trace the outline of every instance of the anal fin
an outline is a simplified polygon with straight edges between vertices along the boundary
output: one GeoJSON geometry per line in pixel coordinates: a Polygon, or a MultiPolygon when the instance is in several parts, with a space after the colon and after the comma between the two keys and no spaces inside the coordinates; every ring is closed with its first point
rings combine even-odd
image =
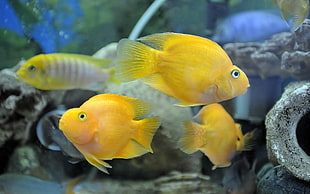
{"type": "Polygon", "coordinates": [[[109,174],[109,173],[106,168],[111,168],[113,167],[109,164],[101,160],[100,160],[91,154],[84,154],[85,159],[92,165],[94,166],[101,171],[105,173],[109,174]]]}

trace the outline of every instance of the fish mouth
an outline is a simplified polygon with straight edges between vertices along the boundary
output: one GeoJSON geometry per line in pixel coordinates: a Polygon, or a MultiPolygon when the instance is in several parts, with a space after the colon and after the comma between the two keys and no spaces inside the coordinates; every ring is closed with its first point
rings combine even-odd
{"type": "Polygon", "coordinates": [[[18,70],[15,74],[16,78],[19,80],[20,80],[23,74],[19,71],[18,70]]]}

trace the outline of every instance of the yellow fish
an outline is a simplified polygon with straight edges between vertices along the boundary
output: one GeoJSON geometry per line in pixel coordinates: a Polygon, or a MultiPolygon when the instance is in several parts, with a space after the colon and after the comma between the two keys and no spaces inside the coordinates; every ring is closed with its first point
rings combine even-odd
{"type": "Polygon", "coordinates": [[[178,99],[181,106],[191,106],[209,104],[230,99],[246,92],[249,82],[247,77],[244,72],[237,67],[233,65],[225,51],[216,43],[212,41],[198,36],[174,33],[160,33],[141,38],[136,41],[123,39],[119,42],[117,50],[116,71],[116,75],[120,81],[129,81],[142,78],[145,83],[165,94],[178,99]]]}
{"type": "Polygon", "coordinates": [[[101,160],[110,160],[114,158],[123,158],[127,159],[139,156],[149,152],[153,153],[151,146],[151,142],[154,134],[159,126],[160,122],[158,117],[142,118],[146,116],[149,111],[150,106],[145,102],[138,99],[112,94],[103,94],[92,97],[78,108],[69,109],[68,111],[64,113],[59,122],[59,127],[63,132],[66,137],[84,156],[88,162],[102,171],[108,173],[105,167],[111,168],[111,165],[101,160]]]}
{"type": "Polygon", "coordinates": [[[282,16],[285,20],[291,27],[291,28],[295,30],[301,25],[308,15],[309,13],[309,0],[273,0],[277,5],[281,11],[282,16]]]}
{"type": "Polygon", "coordinates": [[[102,69],[103,67],[107,67],[111,64],[112,60],[99,59],[91,57],[91,56],[74,54],[55,53],[51,54],[41,54],[33,57],[26,61],[19,69],[16,74],[19,80],[20,80],[39,89],[46,90],[62,89],[83,88],[91,88],[100,82],[110,81],[115,82],[114,75],[114,69],[112,68],[102,69]]]}
{"type": "Polygon", "coordinates": [[[200,111],[194,118],[197,122],[185,121],[185,127],[186,131],[184,136],[180,140],[180,146],[183,151],[189,154],[195,152],[199,150],[203,152],[210,160],[214,165],[212,169],[219,167],[225,167],[230,165],[232,157],[238,152],[245,150],[249,150],[253,145],[250,144],[254,136],[254,132],[247,133],[245,136],[243,136],[240,125],[234,122],[233,118],[226,112],[222,105],[216,103],[203,107],[200,111]]]}

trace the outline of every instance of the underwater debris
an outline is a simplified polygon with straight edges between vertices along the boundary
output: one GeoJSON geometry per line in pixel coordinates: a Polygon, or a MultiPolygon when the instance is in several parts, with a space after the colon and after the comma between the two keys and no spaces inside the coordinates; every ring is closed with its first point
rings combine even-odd
{"type": "Polygon", "coordinates": [[[268,156],[271,162],[275,165],[280,164],[291,174],[298,178],[306,181],[310,181],[310,155],[309,132],[310,94],[310,81],[305,81],[301,82],[292,83],[286,87],[284,92],[281,98],[268,113],[265,120],[266,128],[266,135],[268,156]]]}
{"type": "Polygon", "coordinates": [[[290,77],[302,80],[310,78],[310,56],[309,58],[310,48],[310,20],[306,19],[302,24],[301,28],[294,32],[285,32],[274,35],[271,39],[267,40],[263,43],[231,43],[224,45],[224,49],[230,57],[234,64],[238,64],[238,66],[244,70],[247,75],[260,75],[262,78],[274,76],[290,77]]]}

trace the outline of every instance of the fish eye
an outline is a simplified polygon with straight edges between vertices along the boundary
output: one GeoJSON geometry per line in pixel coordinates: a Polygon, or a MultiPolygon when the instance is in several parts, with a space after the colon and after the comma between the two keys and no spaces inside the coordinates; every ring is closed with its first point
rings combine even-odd
{"type": "Polygon", "coordinates": [[[78,115],[79,120],[83,121],[84,120],[88,117],[87,116],[85,112],[80,112],[78,115]]]}
{"type": "Polygon", "coordinates": [[[232,77],[235,79],[239,78],[240,74],[240,71],[236,69],[233,69],[231,72],[232,77]]]}
{"type": "Polygon", "coordinates": [[[32,72],[36,70],[36,67],[34,65],[30,65],[28,68],[29,71],[32,72]]]}

